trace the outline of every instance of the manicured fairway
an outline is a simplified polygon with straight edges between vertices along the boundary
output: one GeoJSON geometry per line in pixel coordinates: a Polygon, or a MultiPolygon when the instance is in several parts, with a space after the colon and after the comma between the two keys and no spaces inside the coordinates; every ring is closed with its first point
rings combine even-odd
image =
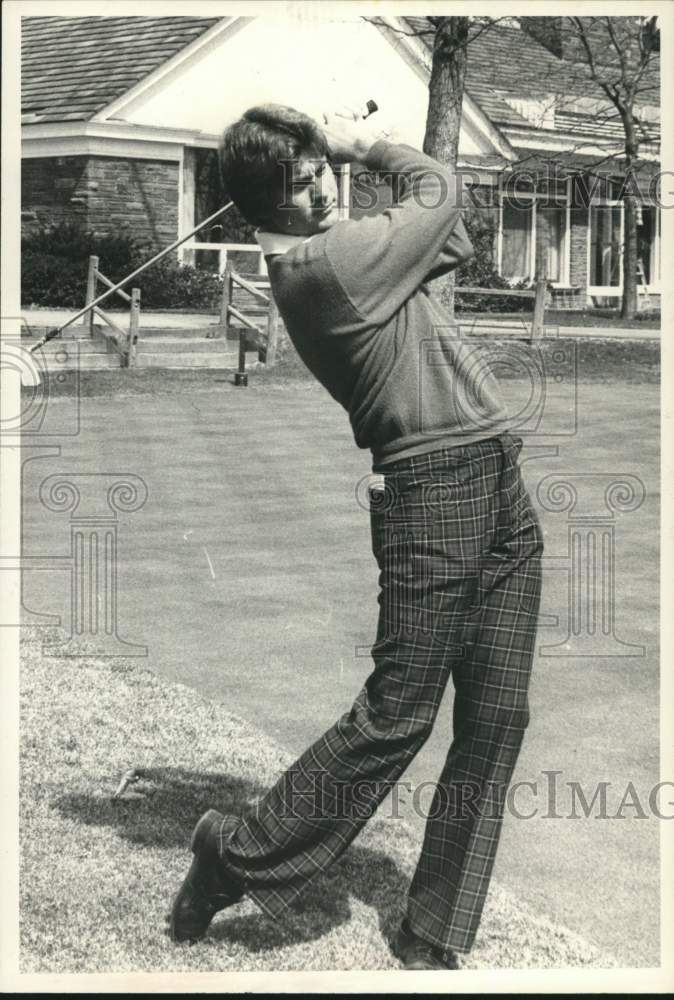
{"type": "MultiPolygon", "coordinates": [[[[46,510],[38,499],[39,484],[51,473],[136,473],[146,481],[149,500],[139,512],[119,515],[119,635],[149,648],[148,666],[160,676],[184,683],[256,725],[295,755],[348,708],[371,668],[367,652],[376,625],[376,565],[371,555],[368,514],[356,501],[356,486],[369,472],[368,455],[355,449],[346,416],[319,386],[254,385],[239,391],[224,384],[152,395],[91,396],[81,399],[81,431],[78,437],[58,439],[60,457],[24,450],[24,555],[68,556],[70,549],[69,515],[46,510]]],[[[560,438],[532,438],[523,452],[525,477],[534,496],[540,481],[554,473],[577,484],[579,499],[575,511],[541,511],[547,557],[543,612],[560,620],[542,627],[531,695],[531,721],[515,779],[532,783],[516,801],[521,815],[539,810],[530,820],[508,815],[494,874],[501,884],[540,914],[569,927],[630,965],[658,964],[658,822],[648,809],[648,791],[658,780],[658,531],[659,509],[658,386],[619,384],[579,384],[576,433],[567,433],[573,400],[563,385],[546,401],[560,438]],[[604,642],[589,643],[590,656],[552,655],[540,649],[566,640],[569,604],[567,575],[569,518],[585,514],[611,516],[603,501],[607,480],[626,474],[642,480],[647,495],[638,509],[614,514],[616,637],[645,648],[643,655],[603,656],[604,642]],[[572,819],[569,782],[578,782],[589,803],[599,782],[608,782],[608,816],[614,815],[630,781],[647,816],[626,805],[621,818],[586,818],[578,806],[572,819]],[[549,818],[548,793],[553,771],[558,772],[557,818],[549,818]]],[[[418,828],[420,847],[426,797],[421,786],[439,775],[451,734],[451,684],[434,733],[405,776],[412,786],[399,811],[418,828]]],[[[26,572],[23,602],[31,611],[69,616],[70,580],[67,572],[26,572]]],[[[73,400],[51,401],[48,421],[58,419],[73,400]]],[[[518,384],[506,383],[507,394],[518,394],[518,384]]],[[[78,660],[70,661],[75,684],[78,660]]]]}

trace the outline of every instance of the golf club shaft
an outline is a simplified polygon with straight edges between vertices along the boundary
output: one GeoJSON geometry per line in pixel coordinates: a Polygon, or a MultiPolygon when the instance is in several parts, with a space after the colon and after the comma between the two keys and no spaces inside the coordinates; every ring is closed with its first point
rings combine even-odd
{"type": "Polygon", "coordinates": [[[152,265],[156,263],[193,236],[201,229],[208,225],[230,208],[234,203],[230,201],[202,222],[191,231],[174,242],[141,265],[119,282],[86,305],[63,324],[53,330],[32,347],[30,351],[35,351],[45,343],[52,339],[87,312],[94,308],[112,294],[117,291],[152,265]]]}

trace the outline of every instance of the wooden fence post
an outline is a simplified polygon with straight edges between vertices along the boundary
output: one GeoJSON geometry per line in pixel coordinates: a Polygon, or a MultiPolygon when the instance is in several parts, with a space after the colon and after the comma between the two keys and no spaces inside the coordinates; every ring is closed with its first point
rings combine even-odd
{"type": "MultiPolygon", "coordinates": [[[[99,265],[99,257],[93,255],[89,257],[85,303],[86,306],[96,298],[96,275],[99,265]]],[[[88,325],[90,336],[94,335],[94,313],[91,311],[83,314],[82,321],[82,325],[88,325]]]]}
{"type": "Polygon", "coordinates": [[[275,365],[276,361],[279,327],[279,312],[270,287],[269,294],[270,301],[267,322],[267,341],[265,357],[265,362],[268,368],[275,365]]]}
{"type": "Polygon", "coordinates": [[[537,277],[535,287],[534,310],[531,331],[531,340],[538,339],[543,335],[544,322],[545,300],[547,283],[545,278],[537,277]]]}
{"type": "Polygon", "coordinates": [[[238,359],[238,369],[235,373],[235,385],[244,387],[248,385],[248,376],[245,371],[246,361],[246,329],[239,329],[238,359]]]}
{"type": "Polygon", "coordinates": [[[217,329],[210,335],[214,337],[223,335],[226,339],[228,328],[228,312],[232,296],[232,285],[231,276],[232,270],[231,265],[227,262],[223,276],[223,286],[220,307],[219,323],[217,329]]]}
{"type": "Polygon", "coordinates": [[[136,355],[139,332],[140,308],[140,304],[141,292],[139,288],[132,288],[131,293],[130,318],[127,360],[127,367],[134,367],[136,363],[136,355]]]}

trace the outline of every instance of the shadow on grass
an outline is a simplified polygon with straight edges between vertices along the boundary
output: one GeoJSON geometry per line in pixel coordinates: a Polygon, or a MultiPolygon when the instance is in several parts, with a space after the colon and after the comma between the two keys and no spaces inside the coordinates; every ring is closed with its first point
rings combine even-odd
{"type": "MultiPolygon", "coordinates": [[[[193,771],[177,768],[151,768],[141,771],[137,790],[118,800],[104,794],[68,793],[52,801],[54,806],[66,819],[90,826],[112,828],[121,837],[137,847],[169,848],[180,847],[187,851],[192,830],[199,817],[209,808],[245,816],[256,798],[266,791],[266,786],[220,773],[193,771]]],[[[282,921],[273,921],[260,912],[236,916],[236,908],[226,912],[208,932],[211,939],[241,942],[251,952],[263,952],[283,946],[316,940],[351,918],[349,897],[354,896],[377,912],[381,934],[388,942],[392,939],[404,908],[409,880],[388,855],[356,844],[350,846],[343,856],[324,873],[312,880],[290,907],[282,921]]]]}
{"type": "Polygon", "coordinates": [[[264,786],[219,773],[191,771],[180,768],[148,768],[139,770],[139,784],[130,786],[124,797],[115,800],[111,794],[95,793],[67,793],[56,799],[53,804],[63,816],[89,826],[113,828],[124,839],[136,845],[163,848],[188,846],[191,830],[201,815],[209,808],[218,808],[221,812],[242,814],[251,806],[251,800],[266,791],[264,786]]]}

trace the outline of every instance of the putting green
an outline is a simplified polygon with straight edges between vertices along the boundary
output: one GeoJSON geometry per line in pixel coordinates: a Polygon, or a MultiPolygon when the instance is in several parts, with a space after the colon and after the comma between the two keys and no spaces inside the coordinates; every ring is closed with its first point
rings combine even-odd
{"type": "MultiPolygon", "coordinates": [[[[149,647],[147,666],[162,678],[187,685],[250,722],[294,755],[348,708],[371,667],[367,653],[376,622],[376,567],[370,552],[368,513],[356,502],[356,485],[369,471],[368,456],[354,448],[346,416],[319,387],[262,385],[238,391],[224,384],[152,396],[94,396],[81,399],[81,433],[61,441],[62,456],[30,459],[24,465],[24,553],[69,556],[69,515],[45,510],[38,500],[40,482],[55,471],[136,473],[147,482],[148,500],[140,512],[118,515],[119,636],[149,647]]],[[[615,549],[615,635],[623,642],[645,647],[643,655],[609,656],[587,655],[539,655],[531,688],[531,720],[515,779],[537,783],[540,807],[551,771],[559,771],[561,811],[569,812],[568,782],[577,782],[590,800],[598,782],[611,782],[614,797],[632,781],[641,801],[658,779],[658,386],[618,384],[579,384],[576,402],[565,385],[551,391],[546,404],[557,428],[573,428],[568,414],[576,406],[578,428],[553,440],[559,454],[527,460],[523,472],[533,494],[545,476],[595,477],[589,504],[602,503],[604,479],[629,474],[643,482],[647,495],[637,510],[611,515],[615,549]]],[[[545,818],[540,811],[531,820],[508,816],[494,874],[500,886],[540,915],[574,930],[599,948],[620,955],[626,965],[658,964],[658,820],[626,811],[623,819],[545,818]]],[[[563,643],[567,633],[570,512],[542,511],[547,559],[542,611],[561,620],[542,629],[539,646],[563,643]]],[[[30,610],[69,616],[70,576],[65,572],[27,572],[23,599],[30,610]]],[[[451,684],[434,733],[405,776],[415,788],[439,775],[451,733],[451,684]]],[[[409,804],[404,814],[420,836],[424,817],[409,804]]],[[[69,399],[51,402],[47,421],[61,418],[69,399]]],[[[523,387],[507,382],[506,393],[519,393],[523,387]]],[[[597,633],[594,653],[604,649],[597,633]]]]}

